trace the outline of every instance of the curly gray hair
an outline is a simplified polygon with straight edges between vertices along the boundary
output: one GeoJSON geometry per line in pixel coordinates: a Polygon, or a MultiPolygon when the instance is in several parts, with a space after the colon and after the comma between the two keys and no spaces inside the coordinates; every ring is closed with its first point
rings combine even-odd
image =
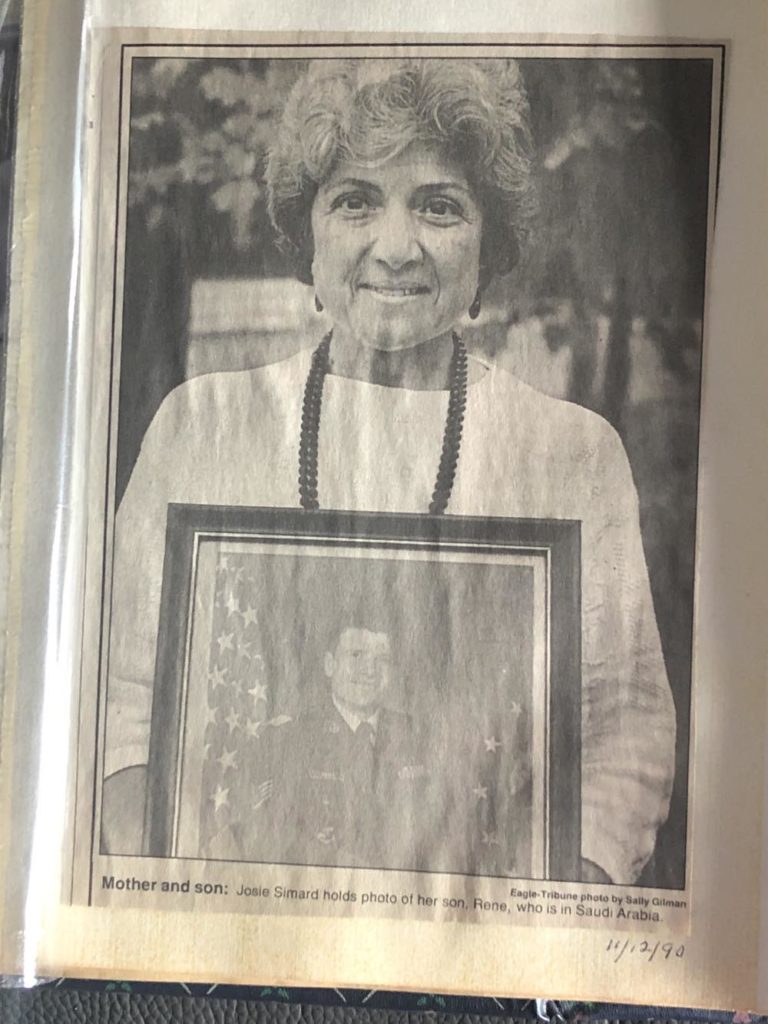
{"type": "Polygon", "coordinates": [[[298,279],[310,284],[312,255],[311,207],[318,188],[341,160],[371,164],[384,163],[416,142],[432,146],[462,167],[485,214],[481,255],[480,280],[483,287],[492,277],[505,274],[514,266],[533,211],[532,158],[527,99],[517,64],[511,59],[433,58],[359,59],[313,60],[288,97],[267,166],[269,212],[284,249],[292,257],[298,279]]]}

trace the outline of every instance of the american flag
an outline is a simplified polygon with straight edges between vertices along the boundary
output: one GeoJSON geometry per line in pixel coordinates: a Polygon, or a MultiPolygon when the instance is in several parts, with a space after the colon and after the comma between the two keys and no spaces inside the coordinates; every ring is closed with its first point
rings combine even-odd
{"type": "Polygon", "coordinates": [[[270,785],[267,768],[259,773],[261,735],[269,719],[274,699],[265,661],[261,611],[257,606],[255,580],[248,570],[253,561],[245,555],[222,554],[218,557],[208,665],[206,717],[200,815],[201,855],[207,855],[212,840],[247,813],[249,808],[268,798],[270,785]]]}
{"type": "Polygon", "coordinates": [[[466,677],[454,684],[453,721],[445,744],[452,780],[447,844],[454,852],[455,858],[449,868],[463,873],[512,877],[529,875],[531,868],[531,765],[530,715],[523,696],[506,667],[498,667],[507,652],[502,647],[491,657],[474,661],[465,669],[466,677]],[[456,843],[456,835],[461,835],[461,843],[456,843]]]}
{"type": "Polygon", "coordinates": [[[505,876],[528,873],[526,864],[530,829],[529,802],[526,795],[527,771],[524,739],[524,714],[520,703],[511,699],[506,705],[481,714],[475,722],[472,764],[474,770],[467,779],[473,811],[470,817],[472,832],[474,836],[473,867],[478,873],[505,876]]]}

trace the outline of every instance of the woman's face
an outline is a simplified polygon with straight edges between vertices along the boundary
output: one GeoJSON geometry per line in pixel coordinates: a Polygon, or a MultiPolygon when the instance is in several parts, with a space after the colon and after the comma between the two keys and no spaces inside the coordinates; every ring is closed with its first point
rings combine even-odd
{"type": "Polygon", "coordinates": [[[482,220],[480,207],[462,169],[433,150],[416,143],[394,159],[375,167],[342,162],[318,191],[311,213],[314,247],[313,276],[317,294],[337,330],[372,348],[390,351],[414,347],[449,330],[469,308],[478,286],[482,220]]]}

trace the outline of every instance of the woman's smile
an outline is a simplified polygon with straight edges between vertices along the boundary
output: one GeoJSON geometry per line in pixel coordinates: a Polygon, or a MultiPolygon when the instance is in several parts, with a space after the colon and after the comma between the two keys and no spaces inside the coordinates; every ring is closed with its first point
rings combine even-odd
{"type": "Polygon", "coordinates": [[[478,288],[482,211],[462,168],[433,149],[416,143],[392,159],[374,166],[341,162],[318,191],[312,209],[314,253],[313,274],[316,291],[334,326],[334,347],[343,344],[388,351],[413,348],[449,332],[468,309],[478,288]]]}
{"type": "Polygon", "coordinates": [[[430,289],[424,286],[386,285],[363,283],[358,288],[370,291],[377,295],[387,299],[404,299],[429,294],[430,289]]]}

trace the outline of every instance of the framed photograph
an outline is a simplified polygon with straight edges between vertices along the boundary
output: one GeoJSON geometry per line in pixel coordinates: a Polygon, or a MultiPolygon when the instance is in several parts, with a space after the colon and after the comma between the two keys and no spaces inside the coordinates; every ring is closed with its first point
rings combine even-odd
{"type": "Polygon", "coordinates": [[[176,505],[169,509],[150,748],[144,853],[149,855],[544,879],[578,880],[580,837],[580,530],[578,522],[314,512],[286,509],[176,505]]]}

